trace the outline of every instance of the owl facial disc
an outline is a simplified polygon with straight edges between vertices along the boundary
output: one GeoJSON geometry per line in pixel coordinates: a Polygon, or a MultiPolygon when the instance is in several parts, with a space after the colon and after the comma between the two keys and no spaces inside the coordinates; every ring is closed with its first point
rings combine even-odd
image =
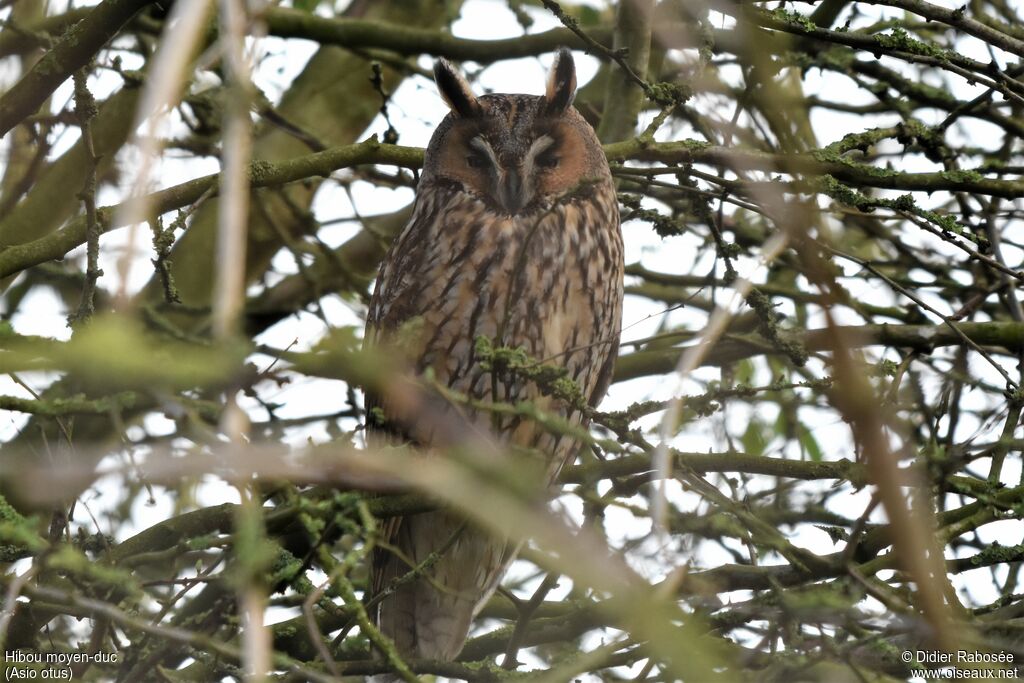
{"type": "Polygon", "coordinates": [[[525,153],[500,155],[484,135],[480,134],[470,139],[469,146],[473,151],[473,161],[471,165],[480,170],[486,172],[489,179],[489,196],[493,197],[500,208],[508,215],[515,215],[535,199],[537,171],[558,165],[558,156],[551,151],[555,144],[555,139],[549,135],[545,134],[534,140],[525,153]]]}
{"type": "Polygon", "coordinates": [[[442,182],[472,196],[496,216],[515,217],[535,214],[563,201],[570,201],[583,181],[608,174],[607,162],[591,127],[572,106],[576,88],[576,72],[571,52],[562,48],[556,54],[542,95],[508,94],[486,94],[477,96],[461,73],[446,60],[439,59],[433,68],[438,91],[451,110],[436,130],[426,151],[422,180],[426,183],[442,182]]]}

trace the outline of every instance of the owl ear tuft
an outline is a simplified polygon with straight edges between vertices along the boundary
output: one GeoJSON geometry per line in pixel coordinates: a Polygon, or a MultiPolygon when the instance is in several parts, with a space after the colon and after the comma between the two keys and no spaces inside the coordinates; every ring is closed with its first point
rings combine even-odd
{"type": "Polygon", "coordinates": [[[574,100],[576,88],[576,74],[574,60],[572,54],[568,49],[563,47],[558,50],[548,76],[545,97],[545,111],[549,114],[556,115],[565,111],[574,100]]]}
{"type": "Polygon", "coordinates": [[[481,110],[480,105],[469,84],[459,71],[448,61],[442,58],[434,64],[434,78],[440,94],[451,110],[459,116],[465,118],[470,118],[479,114],[481,110]]]}

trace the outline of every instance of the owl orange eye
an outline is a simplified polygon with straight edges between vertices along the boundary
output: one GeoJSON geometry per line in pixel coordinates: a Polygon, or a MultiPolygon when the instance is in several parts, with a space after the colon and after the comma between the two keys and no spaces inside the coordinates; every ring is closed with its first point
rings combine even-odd
{"type": "Polygon", "coordinates": [[[477,169],[484,168],[488,165],[488,160],[484,155],[474,153],[467,155],[466,162],[469,167],[477,169]]]}

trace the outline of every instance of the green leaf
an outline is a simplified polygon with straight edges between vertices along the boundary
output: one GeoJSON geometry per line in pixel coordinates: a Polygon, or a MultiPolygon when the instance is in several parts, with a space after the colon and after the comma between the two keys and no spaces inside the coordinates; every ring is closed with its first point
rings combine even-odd
{"type": "Polygon", "coordinates": [[[577,18],[581,26],[595,26],[601,23],[603,17],[600,11],[591,7],[583,5],[578,8],[577,13],[577,18]]]}
{"type": "Polygon", "coordinates": [[[744,359],[734,364],[733,369],[733,380],[735,384],[745,384],[752,385],[754,382],[755,368],[753,363],[748,359],[744,359]]]}
{"type": "Polygon", "coordinates": [[[818,443],[809,430],[801,426],[797,428],[799,435],[798,439],[802,452],[814,462],[821,462],[823,459],[823,453],[818,443]]]}
{"type": "Polygon", "coordinates": [[[780,409],[776,419],[773,424],[773,434],[784,439],[785,439],[790,432],[789,428],[790,426],[786,409],[780,409]]]}
{"type": "Polygon", "coordinates": [[[758,420],[751,420],[740,439],[742,445],[745,453],[759,456],[763,454],[766,443],[764,436],[764,425],[758,420]]]}

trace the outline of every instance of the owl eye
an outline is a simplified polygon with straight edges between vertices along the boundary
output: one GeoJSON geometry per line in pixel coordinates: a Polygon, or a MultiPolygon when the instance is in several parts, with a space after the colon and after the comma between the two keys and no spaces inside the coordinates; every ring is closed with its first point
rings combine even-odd
{"type": "Polygon", "coordinates": [[[558,155],[554,153],[545,153],[538,157],[536,162],[538,166],[549,169],[557,167],[560,161],[560,159],[558,155]]]}
{"type": "Polygon", "coordinates": [[[477,169],[488,167],[489,161],[483,154],[477,153],[469,153],[466,158],[466,162],[469,167],[477,169]]]}

